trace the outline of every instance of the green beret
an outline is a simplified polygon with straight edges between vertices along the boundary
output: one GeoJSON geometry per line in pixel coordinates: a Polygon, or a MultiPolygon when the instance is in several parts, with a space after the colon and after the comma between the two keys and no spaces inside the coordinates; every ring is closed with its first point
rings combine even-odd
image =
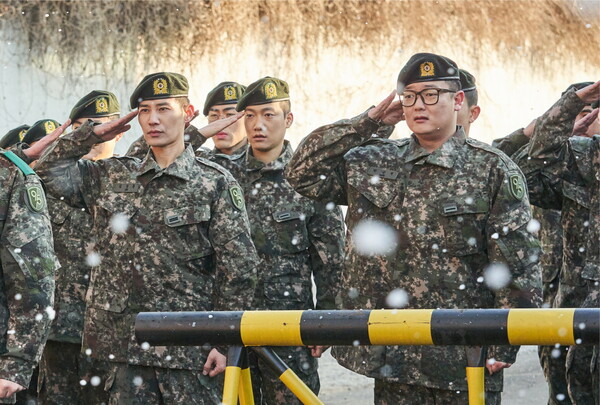
{"type": "Polygon", "coordinates": [[[22,142],[25,135],[27,131],[30,127],[29,125],[22,125],[9,131],[0,139],[0,148],[6,149],[20,142],[22,142]]]}
{"type": "Polygon", "coordinates": [[[120,105],[115,95],[111,92],[100,90],[94,90],[79,100],[72,110],[69,117],[72,121],[81,118],[92,118],[103,117],[120,114],[120,105]]]}
{"type": "Polygon", "coordinates": [[[252,105],[266,104],[271,102],[289,100],[289,85],[283,80],[267,76],[249,85],[237,104],[236,109],[238,111],[244,110],[247,106],[252,105]]]}
{"type": "Polygon", "coordinates": [[[455,62],[446,57],[429,53],[419,53],[412,56],[400,72],[398,78],[398,92],[402,91],[406,85],[417,82],[445,80],[459,80],[459,70],[455,62]]]}
{"type": "Polygon", "coordinates": [[[61,124],[54,120],[50,119],[44,119],[36,122],[32,125],[26,133],[23,138],[23,142],[30,144],[34,142],[38,141],[48,134],[52,132],[61,125],[61,124]]]}
{"type": "Polygon", "coordinates": [[[209,110],[212,106],[217,105],[236,104],[246,89],[246,87],[235,82],[222,82],[209,92],[204,105],[203,114],[208,117],[209,110]]]}
{"type": "Polygon", "coordinates": [[[463,69],[459,69],[460,82],[461,86],[461,90],[464,92],[476,90],[476,80],[474,76],[467,71],[463,69]]]}
{"type": "Polygon", "coordinates": [[[182,74],[167,72],[161,72],[148,75],[140,82],[130,97],[130,105],[132,109],[138,108],[140,101],[146,100],[170,98],[180,97],[184,97],[188,96],[189,85],[187,80],[182,74]]]}

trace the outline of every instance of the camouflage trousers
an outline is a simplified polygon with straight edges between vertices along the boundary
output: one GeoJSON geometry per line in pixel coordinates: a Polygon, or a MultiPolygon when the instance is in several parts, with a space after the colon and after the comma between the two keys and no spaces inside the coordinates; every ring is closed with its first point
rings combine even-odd
{"type": "Polygon", "coordinates": [[[594,404],[593,386],[591,368],[594,347],[590,346],[571,346],[566,357],[566,378],[568,385],[568,395],[572,404],[577,405],[594,404]]]}
{"type": "MultiPolygon", "coordinates": [[[[448,390],[430,388],[422,386],[404,384],[382,379],[375,379],[374,392],[374,405],[447,405],[468,404],[468,392],[464,391],[459,392],[448,390]]],[[[486,405],[501,405],[501,393],[486,391],[486,405]]]]}
{"type": "MultiPolygon", "coordinates": [[[[300,405],[302,404],[290,390],[279,380],[279,376],[273,371],[261,360],[256,361],[254,356],[250,356],[250,366],[252,382],[256,405],[276,405],[280,404],[293,405],[300,405]]],[[[305,347],[277,347],[273,349],[288,367],[317,395],[320,389],[320,382],[318,372],[318,359],[311,357],[310,350],[305,347]]]]}
{"type": "Polygon", "coordinates": [[[144,366],[129,365],[121,363],[114,363],[105,388],[110,391],[109,405],[177,405],[181,404],[192,405],[215,405],[221,403],[223,387],[223,373],[213,378],[203,375],[201,370],[183,370],[144,366]]]}
{"type": "Polygon", "coordinates": [[[13,397],[2,400],[0,400],[0,404],[10,404],[14,403],[18,405],[33,405],[37,404],[38,390],[37,386],[38,386],[37,382],[39,373],[39,367],[36,367],[33,373],[31,378],[30,383],[27,389],[19,392],[15,395],[13,397]]]}
{"type": "Polygon", "coordinates": [[[568,346],[538,346],[538,356],[548,387],[548,405],[572,405],[568,393],[566,374],[566,366],[565,366],[568,350],[568,346]]]}
{"type": "Polygon", "coordinates": [[[81,344],[48,340],[40,363],[40,373],[38,382],[39,404],[48,405],[79,404],[86,404],[95,405],[108,404],[108,394],[104,389],[104,384],[107,378],[109,370],[109,363],[95,360],[81,353],[81,344]]]}

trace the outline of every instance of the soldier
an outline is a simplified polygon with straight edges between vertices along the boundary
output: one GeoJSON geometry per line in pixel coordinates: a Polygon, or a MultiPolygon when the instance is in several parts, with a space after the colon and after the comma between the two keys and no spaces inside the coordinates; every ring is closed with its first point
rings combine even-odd
{"type": "MultiPolygon", "coordinates": [[[[90,267],[86,263],[86,255],[91,252],[93,244],[92,219],[88,211],[71,207],[63,201],[49,196],[48,204],[53,230],[56,253],[62,265],[56,276],[55,310],[56,314],[40,365],[39,399],[41,404],[95,404],[108,403],[108,396],[100,383],[106,376],[108,370],[106,362],[93,361],[90,357],[81,355],[81,343],[85,311],[85,297],[89,282],[90,267]]],[[[108,122],[119,118],[120,107],[116,96],[111,92],[94,90],[78,101],[70,113],[71,126],[74,131],[91,119],[94,123],[108,122]]],[[[112,140],[95,145],[83,158],[95,161],[113,156],[116,141],[122,136],[120,134],[112,140]]]]}
{"type": "MultiPolygon", "coordinates": [[[[543,301],[545,306],[557,308],[572,308],[581,306],[586,295],[585,281],[581,279],[581,270],[585,263],[585,250],[580,248],[586,244],[587,232],[581,232],[589,215],[589,191],[581,186],[562,181],[538,159],[530,159],[527,153],[529,139],[534,132],[552,131],[553,127],[548,127],[548,114],[544,114],[523,130],[515,132],[504,139],[494,142],[500,146],[514,152],[512,158],[521,168],[527,178],[530,200],[533,205],[534,217],[540,221],[540,237],[544,251],[541,259],[543,288],[543,301]]],[[[571,404],[568,393],[566,374],[567,347],[540,346],[538,352],[542,368],[549,387],[548,405],[571,404]]],[[[570,366],[572,370],[579,369],[581,391],[591,393],[591,381],[588,368],[592,350],[588,348],[587,358],[582,358],[570,366]]],[[[590,112],[592,108],[589,104],[570,120],[578,121],[590,112]]],[[[582,89],[593,82],[571,84],[562,94],[563,97],[570,89],[582,89]]]]}
{"type": "MultiPolygon", "coordinates": [[[[600,225],[600,184],[598,180],[600,152],[598,135],[591,135],[600,132],[597,106],[600,81],[576,90],[578,86],[573,86],[565,92],[559,101],[539,119],[531,141],[521,159],[524,167],[533,167],[527,178],[536,180],[537,184],[550,183],[549,192],[538,192],[540,201],[547,203],[558,200],[557,204],[562,204],[565,251],[559,289],[554,306],[569,307],[579,307],[586,297],[597,295],[600,267],[600,252],[597,244],[600,225]],[[571,136],[574,134],[585,134],[588,136],[571,136]],[[590,107],[595,102],[597,108],[590,107]],[[534,177],[536,168],[539,173],[534,177]],[[586,295],[586,284],[589,290],[586,295]],[[567,250],[567,242],[571,248],[567,250]]],[[[590,387],[589,361],[591,351],[582,346],[572,346],[568,352],[566,362],[566,379],[572,404],[591,403],[594,388],[593,381],[590,387]]]]}
{"type": "MultiPolygon", "coordinates": [[[[232,167],[231,171],[238,180],[244,191],[252,232],[252,237],[261,260],[256,297],[256,306],[261,309],[282,310],[335,309],[335,295],[342,263],[344,242],[343,221],[340,209],[331,204],[315,202],[295,192],[285,178],[283,173],[293,153],[290,143],[284,139],[287,130],[293,123],[288,85],[285,81],[271,77],[266,77],[251,84],[237,104],[237,110],[245,112],[245,127],[250,145],[239,166],[232,167]],[[316,304],[313,300],[311,276],[316,283],[316,304]]],[[[311,349],[306,347],[283,347],[274,349],[284,361],[308,386],[313,392],[318,393],[320,386],[317,360],[311,356],[311,349]]],[[[256,382],[255,387],[262,392],[263,404],[301,404],[298,400],[260,360],[258,366],[253,368],[253,378],[256,382]]]]}
{"type": "Polygon", "coordinates": [[[83,350],[94,358],[111,361],[113,369],[104,385],[110,394],[109,404],[125,403],[162,404],[212,404],[220,402],[220,380],[214,377],[225,368],[225,357],[212,347],[153,347],[136,341],[133,331],[135,315],[143,311],[202,311],[215,309],[242,310],[250,305],[247,292],[255,288],[255,265],[258,259],[250,237],[249,227],[241,190],[231,175],[219,166],[194,156],[193,148],[184,145],[184,126],[194,115],[194,107],[189,103],[187,79],[180,74],[163,72],[146,76],[135,89],[130,99],[131,107],[138,109],[120,119],[95,126],[89,122],[55,142],[42,157],[38,167],[52,194],[65,199],[71,206],[88,209],[93,219],[93,232],[97,240],[94,251],[88,258],[88,264],[92,266],[83,335],[83,350]],[[108,141],[129,128],[127,123],[136,115],[151,150],[143,160],[129,157],[112,158],[95,161],[81,160],[94,144],[108,141]]]}
{"type": "Polygon", "coordinates": [[[25,134],[30,127],[29,125],[21,125],[7,132],[0,140],[0,148],[7,149],[13,146],[22,141],[25,134]]]}
{"type": "Polygon", "coordinates": [[[465,95],[464,103],[458,113],[457,124],[462,127],[467,137],[469,136],[470,126],[480,115],[481,109],[478,105],[478,91],[476,85],[476,80],[474,76],[464,69],[460,69],[459,73],[461,88],[465,95]]]}
{"type": "MultiPolygon", "coordinates": [[[[535,305],[539,299],[538,242],[526,229],[531,217],[524,179],[517,166],[502,153],[481,142],[468,138],[457,124],[457,114],[464,100],[456,64],[445,57],[427,53],[413,55],[401,71],[398,80],[399,101],[393,102],[394,92],[377,106],[356,117],[319,128],[304,139],[285,172],[290,183],[300,193],[314,199],[348,205],[346,259],[341,288],[342,307],[347,309],[396,307],[423,308],[496,308],[535,305]],[[372,137],[376,130],[385,125],[391,131],[403,112],[412,135],[409,139],[391,140],[372,137]],[[501,275],[504,281],[494,280],[501,275]]],[[[464,347],[407,346],[367,347],[335,348],[334,354],[340,364],[354,371],[375,378],[375,403],[380,404],[468,403],[465,375],[466,358],[464,347]]],[[[489,356],[495,358],[486,365],[491,375],[486,376],[486,404],[499,404],[503,370],[515,361],[517,348],[493,348],[489,356]]]]}
{"type": "MultiPolygon", "coordinates": [[[[231,169],[232,165],[239,165],[246,152],[248,144],[245,128],[242,121],[237,121],[215,135],[202,135],[194,125],[189,125],[185,132],[187,139],[192,145],[198,156],[210,159],[226,168],[231,169]],[[211,151],[204,149],[198,149],[206,142],[208,138],[212,138],[216,147],[211,151]]],[[[204,106],[203,113],[207,118],[210,124],[220,119],[236,116],[235,107],[239,99],[244,92],[246,87],[235,82],[222,82],[208,93],[204,106]]],[[[142,136],[130,146],[127,155],[143,158],[148,150],[148,146],[142,136]]]]}
{"type": "Polygon", "coordinates": [[[2,314],[1,322],[2,328],[0,344],[0,403],[16,403],[15,393],[25,389],[29,384],[34,369],[40,358],[48,333],[51,319],[54,289],[54,273],[59,265],[54,253],[50,223],[43,189],[39,179],[32,169],[12,152],[0,148],[0,265],[2,270],[0,310],[2,314]]]}

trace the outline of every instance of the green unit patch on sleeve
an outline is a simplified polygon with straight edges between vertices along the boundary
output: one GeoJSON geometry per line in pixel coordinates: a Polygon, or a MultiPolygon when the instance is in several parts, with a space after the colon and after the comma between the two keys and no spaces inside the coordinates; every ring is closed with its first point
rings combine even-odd
{"type": "Polygon", "coordinates": [[[509,190],[511,194],[515,199],[520,200],[524,199],[525,193],[525,186],[523,181],[520,175],[516,174],[509,175],[509,190]]]}
{"type": "Polygon", "coordinates": [[[45,208],[46,204],[45,196],[41,186],[37,185],[26,185],[27,203],[29,208],[35,212],[41,212],[45,208]]]}
{"type": "Polygon", "coordinates": [[[229,194],[230,194],[233,205],[239,210],[243,210],[245,209],[245,205],[244,200],[242,189],[238,186],[233,186],[229,188],[229,194]]]}

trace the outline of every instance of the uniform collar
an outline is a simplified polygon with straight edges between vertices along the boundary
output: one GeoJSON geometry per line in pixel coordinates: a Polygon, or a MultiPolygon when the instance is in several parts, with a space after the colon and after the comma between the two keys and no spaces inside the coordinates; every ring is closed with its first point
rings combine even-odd
{"type": "Polygon", "coordinates": [[[254,171],[258,170],[263,171],[283,171],[290,160],[293,154],[293,150],[289,141],[285,140],[284,141],[282,152],[277,159],[267,164],[265,164],[253,156],[251,147],[248,147],[246,154],[246,171],[254,171]]]}
{"type": "Polygon", "coordinates": [[[195,161],[195,156],[194,151],[191,145],[188,143],[183,152],[176,158],[174,162],[164,169],[160,168],[154,157],[151,148],[143,160],[138,171],[137,176],[138,177],[150,171],[152,171],[180,178],[186,181],[190,179],[190,174],[195,161]]]}
{"type": "Polygon", "coordinates": [[[466,136],[463,129],[459,126],[456,131],[444,144],[434,151],[430,153],[422,147],[419,144],[415,135],[411,134],[411,139],[406,157],[406,162],[414,161],[426,157],[426,158],[422,160],[422,164],[426,163],[448,168],[453,167],[456,160],[466,141],[466,136]]]}
{"type": "Polygon", "coordinates": [[[213,153],[221,157],[224,157],[230,160],[236,160],[246,155],[246,153],[249,147],[248,145],[247,138],[244,139],[244,140],[239,143],[243,144],[237,148],[232,154],[228,155],[223,153],[219,150],[215,148],[214,147],[213,153]]]}

